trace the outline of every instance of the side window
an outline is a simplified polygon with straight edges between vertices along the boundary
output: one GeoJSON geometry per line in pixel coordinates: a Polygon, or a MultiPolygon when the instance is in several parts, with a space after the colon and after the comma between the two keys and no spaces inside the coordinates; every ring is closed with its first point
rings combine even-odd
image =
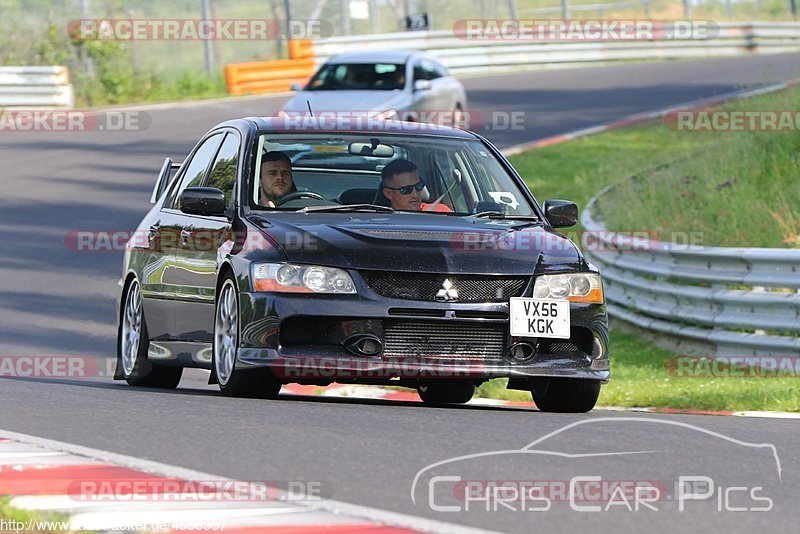
{"type": "Polygon", "coordinates": [[[417,61],[414,66],[413,73],[414,81],[421,80],[425,80],[429,79],[427,73],[423,67],[421,62],[417,61]]]}
{"type": "Polygon", "coordinates": [[[444,77],[448,76],[447,69],[441,65],[436,63],[431,63],[433,73],[433,77],[436,78],[444,77]]]}
{"type": "Polygon", "coordinates": [[[423,79],[432,80],[442,77],[442,75],[432,62],[425,60],[421,60],[421,67],[424,72],[426,77],[423,79]]]}
{"type": "Polygon", "coordinates": [[[215,155],[223,137],[223,134],[216,134],[206,140],[195,152],[184,173],[179,186],[175,189],[169,205],[175,209],[180,209],[179,201],[181,192],[188,187],[193,187],[201,185],[207,169],[211,160],[215,155]]]}
{"type": "Polygon", "coordinates": [[[227,134],[223,143],[211,168],[208,181],[206,186],[218,188],[225,193],[226,205],[230,206],[230,202],[233,191],[237,173],[237,169],[239,149],[239,141],[236,135],[230,133],[227,134]]]}

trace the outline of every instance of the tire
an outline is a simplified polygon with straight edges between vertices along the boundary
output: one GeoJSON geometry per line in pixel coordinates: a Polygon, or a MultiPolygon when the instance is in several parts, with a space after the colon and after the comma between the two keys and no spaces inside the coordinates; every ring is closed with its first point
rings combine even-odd
{"type": "Polygon", "coordinates": [[[150,343],[144,316],[141,291],[138,280],[134,278],[128,286],[126,291],[120,316],[120,323],[118,331],[118,358],[123,377],[130,386],[170,389],[176,389],[182,377],[183,367],[164,367],[151,364],[147,358],[150,343]]]}
{"type": "Polygon", "coordinates": [[[541,412],[567,413],[583,413],[591,411],[596,403],[600,393],[601,383],[595,380],[563,378],[552,378],[547,380],[537,381],[531,386],[532,399],[541,412]]]}
{"type": "Polygon", "coordinates": [[[236,283],[232,275],[226,275],[216,297],[213,348],[213,369],[221,392],[226,396],[235,397],[273,399],[277,397],[282,385],[268,367],[243,370],[236,368],[236,353],[238,352],[241,327],[239,313],[239,297],[236,283]]]}
{"type": "Polygon", "coordinates": [[[475,385],[471,382],[467,381],[449,380],[440,380],[421,383],[417,386],[418,393],[422,401],[426,404],[463,404],[470,401],[475,391],[475,385]]]}

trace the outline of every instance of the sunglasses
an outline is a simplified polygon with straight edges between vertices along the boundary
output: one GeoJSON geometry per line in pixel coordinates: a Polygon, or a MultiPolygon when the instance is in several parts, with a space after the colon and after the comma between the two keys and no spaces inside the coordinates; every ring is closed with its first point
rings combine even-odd
{"type": "Polygon", "coordinates": [[[408,195],[412,193],[412,190],[421,191],[427,186],[422,180],[416,184],[408,185],[397,188],[393,187],[385,186],[384,187],[389,189],[399,191],[403,195],[408,195]]]}

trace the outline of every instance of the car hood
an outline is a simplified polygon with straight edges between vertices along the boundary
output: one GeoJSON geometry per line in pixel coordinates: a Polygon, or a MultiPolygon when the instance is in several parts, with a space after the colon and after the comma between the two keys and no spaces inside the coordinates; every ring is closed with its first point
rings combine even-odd
{"type": "Polygon", "coordinates": [[[358,213],[354,214],[315,214],[283,213],[278,215],[251,215],[250,220],[264,233],[282,245],[288,261],[303,264],[313,264],[352,269],[386,270],[408,272],[527,275],[578,269],[582,267],[582,257],[573,242],[549,228],[520,221],[492,220],[442,215],[405,213],[387,214],[358,213]]]}
{"type": "Polygon", "coordinates": [[[329,91],[300,91],[281,108],[285,111],[307,113],[309,104],[312,110],[317,113],[325,111],[356,111],[360,112],[379,111],[406,109],[408,105],[408,98],[402,91],[398,90],[387,91],[351,90],[329,91]]]}

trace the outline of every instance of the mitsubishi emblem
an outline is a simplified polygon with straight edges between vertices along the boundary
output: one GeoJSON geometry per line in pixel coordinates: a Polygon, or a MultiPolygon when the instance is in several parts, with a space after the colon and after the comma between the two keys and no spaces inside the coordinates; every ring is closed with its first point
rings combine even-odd
{"type": "Polygon", "coordinates": [[[439,290],[436,295],[434,300],[439,301],[456,301],[459,299],[458,290],[455,288],[453,286],[449,279],[445,279],[442,285],[442,289],[439,290]]]}

